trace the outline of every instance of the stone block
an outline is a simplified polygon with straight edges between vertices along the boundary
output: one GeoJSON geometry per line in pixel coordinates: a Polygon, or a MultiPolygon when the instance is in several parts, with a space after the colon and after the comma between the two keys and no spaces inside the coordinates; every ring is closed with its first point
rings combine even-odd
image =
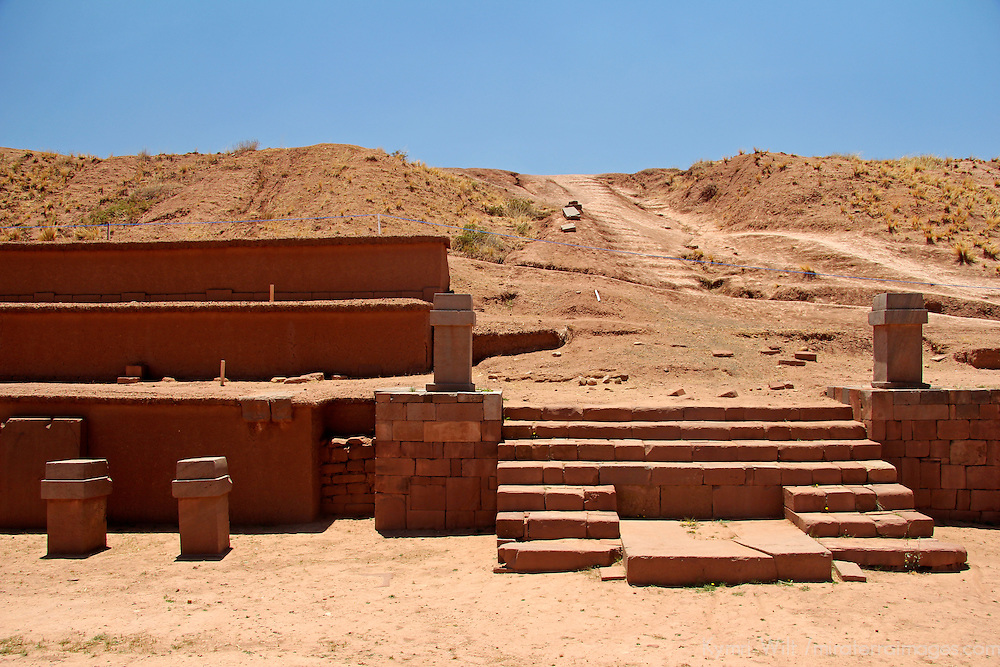
{"type": "Polygon", "coordinates": [[[266,422],[271,421],[270,404],[267,398],[255,397],[243,398],[239,400],[242,411],[243,419],[250,422],[266,422]]]}
{"type": "Polygon", "coordinates": [[[230,549],[230,537],[228,493],[207,497],[182,497],[178,499],[178,517],[181,551],[182,556],[220,555],[230,549]]]}
{"type": "Polygon", "coordinates": [[[481,509],[481,485],[479,479],[471,477],[460,477],[458,478],[449,478],[446,482],[446,508],[448,512],[463,511],[473,511],[481,509]]]}
{"type": "Polygon", "coordinates": [[[445,486],[411,483],[410,490],[407,502],[407,507],[409,511],[416,510],[423,510],[444,511],[447,506],[447,497],[445,486]]]}
{"type": "Polygon", "coordinates": [[[415,475],[419,476],[436,477],[449,477],[451,473],[451,460],[440,458],[434,459],[419,458],[414,459],[415,469],[415,475]]]}
{"type": "Polygon", "coordinates": [[[424,440],[429,441],[446,443],[451,442],[477,442],[482,440],[481,421],[464,421],[442,422],[424,422],[424,440]]]}
{"type": "Polygon", "coordinates": [[[647,484],[639,486],[631,485],[615,485],[618,514],[622,517],[643,518],[653,518],[661,516],[660,493],[660,488],[647,484]]]}
{"type": "Polygon", "coordinates": [[[713,492],[712,487],[701,485],[688,487],[672,486],[660,486],[660,517],[683,519],[690,518],[704,520],[711,519],[713,515],[713,492]]]}
{"type": "Polygon", "coordinates": [[[406,520],[407,516],[405,495],[377,493],[375,497],[375,526],[377,531],[392,531],[405,530],[407,526],[406,520]]]}
{"type": "Polygon", "coordinates": [[[376,458],[376,474],[380,476],[382,475],[399,476],[413,476],[415,473],[415,461],[411,458],[402,458],[390,459],[376,458]]]}
{"type": "Polygon", "coordinates": [[[954,440],[951,444],[951,449],[949,459],[952,464],[971,466],[972,465],[986,465],[987,441],[983,440],[954,440]]]}
{"type": "Polygon", "coordinates": [[[712,518],[777,518],[783,515],[783,506],[781,488],[774,486],[719,486],[714,488],[712,492],[712,518]]]}
{"type": "Polygon", "coordinates": [[[995,440],[1000,440],[1000,420],[995,419],[987,420],[976,419],[970,422],[970,439],[995,440]]]}
{"type": "Polygon", "coordinates": [[[970,438],[970,424],[969,420],[942,420],[937,422],[937,436],[940,439],[955,440],[964,440],[970,438]]]}
{"type": "Polygon", "coordinates": [[[443,531],[447,528],[446,512],[442,510],[408,510],[406,520],[407,530],[416,531],[443,531]]]}
{"type": "Polygon", "coordinates": [[[425,426],[435,422],[411,421],[392,421],[391,439],[402,442],[407,441],[416,441],[433,440],[433,438],[426,438],[425,426]]]}
{"type": "Polygon", "coordinates": [[[1000,490],[1000,466],[969,466],[966,469],[967,488],[971,490],[1000,490]]]}

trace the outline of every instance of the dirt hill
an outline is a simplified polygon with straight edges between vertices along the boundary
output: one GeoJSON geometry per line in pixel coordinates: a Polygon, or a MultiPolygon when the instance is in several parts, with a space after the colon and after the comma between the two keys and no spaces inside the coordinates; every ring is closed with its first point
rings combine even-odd
{"type": "MultiPolygon", "coordinates": [[[[652,169],[633,174],[535,176],[490,169],[437,169],[382,150],[339,145],[260,150],[250,141],[226,153],[95,158],[0,148],[0,239],[30,242],[222,238],[351,235],[386,234],[447,234],[453,241],[453,288],[474,293],[481,331],[557,329],[570,340],[563,350],[484,360],[477,368],[477,382],[501,385],[519,397],[555,393],[635,401],[636,394],[615,393],[641,387],[650,397],[678,383],[708,393],[726,386],[767,393],[769,385],[784,382],[811,394],[827,383],[862,382],[870,375],[870,332],[864,315],[875,293],[891,290],[924,291],[929,309],[940,314],[927,329],[927,355],[960,351],[974,345],[999,346],[1000,286],[997,237],[1000,233],[1000,162],[914,157],[895,161],[867,161],[851,156],[811,158],[762,151],[678,169],[652,169]],[[765,343],[790,351],[804,345],[822,351],[830,363],[790,370],[758,352],[765,343]],[[562,207],[574,199],[584,208],[575,231],[564,233],[562,207]],[[716,347],[735,352],[731,359],[711,356],[716,347]],[[585,383],[589,378],[610,379],[608,387],[585,383]],[[616,385],[615,374],[632,378],[616,385]]],[[[927,368],[932,383],[996,383],[995,371],[976,371],[947,357],[927,368]]]]}

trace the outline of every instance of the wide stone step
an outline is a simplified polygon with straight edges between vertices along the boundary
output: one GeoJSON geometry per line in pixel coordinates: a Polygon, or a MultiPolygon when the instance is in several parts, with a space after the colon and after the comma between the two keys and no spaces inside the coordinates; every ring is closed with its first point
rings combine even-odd
{"type": "Polygon", "coordinates": [[[503,566],[499,571],[528,573],[535,572],[562,572],[610,566],[621,557],[621,540],[601,539],[558,539],[506,543],[498,548],[498,557],[503,566]]]}
{"type": "Polygon", "coordinates": [[[779,580],[806,581],[830,581],[832,574],[831,552],[807,536],[790,523],[780,520],[715,522],[622,520],[620,525],[627,581],[632,585],[689,586],[724,583],[733,585],[754,582],[771,582],[779,580]]]}
{"type": "Polygon", "coordinates": [[[908,538],[929,537],[933,536],[934,524],[933,519],[915,510],[878,511],[870,512],[803,512],[799,513],[786,509],[786,517],[810,537],[848,537],[871,538],[875,537],[894,538],[908,538]]]}
{"type": "Polygon", "coordinates": [[[552,485],[497,484],[497,512],[518,511],[538,511],[542,510],[559,511],[616,511],[616,491],[613,485],[592,485],[586,486],[552,485]]]}
{"type": "Polygon", "coordinates": [[[623,461],[499,461],[497,469],[498,484],[503,485],[575,485],[680,486],[684,487],[708,485],[789,486],[810,486],[816,484],[874,484],[896,482],[896,470],[891,464],[878,460],[858,461],[798,462],[645,462],[623,461]]]}
{"type": "Polygon", "coordinates": [[[586,421],[518,421],[511,420],[503,422],[502,431],[503,439],[573,438],[661,440],[766,440],[779,441],[802,440],[858,440],[867,438],[867,433],[863,424],[853,421],[815,421],[783,422],[761,421],[643,421],[621,422],[586,421]]]}
{"type": "Polygon", "coordinates": [[[832,405],[791,407],[757,406],[679,406],[657,407],[597,406],[510,406],[503,409],[506,420],[535,421],[607,421],[620,422],[643,421],[647,422],[696,420],[701,421],[807,421],[850,420],[854,418],[850,405],[832,405]]]}
{"type": "Polygon", "coordinates": [[[786,486],[783,490],[784,506],[795,513],[808,512],[867,512],[879,510],[914,509],[914,496],[910,489],[900,484],[886,484],[798,486],[786,486]]]}
{"type": "Polygon", "coordinates": [[[927,569],[941,571],[956,571],[964,568],[967,560],[967,550],[960,545],[931,538],[903,539],[881,538],[829,537],[816,540],[833,554],[834,559],[854,562],[864,567],[873,567],[897,570],[927,569]]]}
{"type": "Polygon", "coordinates": [[[544,511],[498,512],[496,522],[496,534],[499,539],[530,540],[547,540],[571,538],[584,539],[613,539],[619,537],[619,517],[615,511],[544,511]]]}
{"type": "Polygon", "coordinates": [[[531,439],[509,439],[499,444],[498,455],[501,460],[616,461],[676,461],[680,462],[699,461],[830,461],[879,459],[881,455],[881,444],[866,439],[786,440],[646,440],[631,438],[616,439],[602,438],[535,438],[531,439]]]}

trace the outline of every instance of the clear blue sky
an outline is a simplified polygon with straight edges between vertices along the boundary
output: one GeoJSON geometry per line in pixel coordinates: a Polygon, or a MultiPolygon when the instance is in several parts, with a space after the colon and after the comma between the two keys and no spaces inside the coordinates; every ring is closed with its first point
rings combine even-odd
{"type": "Polygon", "coordinates": [[[756,147],[805,155],[855,152],[872,159],[925,153],[990,158],[1000,155],[1000,0],[686,1],[481,1],[115,0],[0,0],[0,146],[97,155],[225,150],[241,140],[256,138],[263,147],[288,147],[330,142],[401,150],[436,167],[500,167],[526,173],[593,173],[688,165],[700,159],[716,159],[756,147]]]}

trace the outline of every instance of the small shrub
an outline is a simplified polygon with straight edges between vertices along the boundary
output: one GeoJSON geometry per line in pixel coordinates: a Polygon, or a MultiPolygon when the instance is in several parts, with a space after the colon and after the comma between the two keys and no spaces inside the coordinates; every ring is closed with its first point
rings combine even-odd
{"type": "Polygon", "coordinates": [[[506,247],[501,237],[478,228],[474,223],[469,223],[464,226],[462,231],[454,240],[452,245],[455,250],[469,258],[500,263],[506,253],[506,247]]]}
{"type": "Polygon", "coordinates": [[[1000,250],[996,246],[989,242],[982,244],[983,256],[988,259],[995,260],[1000,256],[1000,250]]]}
{"type": "Polygon", "coordinates": [[[799,269],[805,279],[809,280],[816,279],[817,275],[814,269],[808,264],[799,265],[799,269]]]}
{"type": "Polygon", "coordinates": [[[258,150],[259,146],[259,141],[256,139],[249,139],[247,140],[243,140],[237,143],[230,151],[233,155],[238,155],[250,152],[254,152],[258,150]]]}
{"type": "Polygon", "coordinates": [[[56,237],[56,227],[52,226],[48,226],[43,229],[40,234],[40,240],[45,241],[53,241],[56,237]]]}
{"type": "Polygon", "coordinates": [[[716,197],[718,193],[718,187],[713,183],[708,183],[702,190],[699,196],[699,202],[705,202],[710,201],[716,197]]]}
{"type": "Polygon", "coordinates": [[[975,262],[970,248],[965,242],[959,242],[953,245],[953,251],[956,257],[956,261],[960,264],[970,265],[975,262]]]}

